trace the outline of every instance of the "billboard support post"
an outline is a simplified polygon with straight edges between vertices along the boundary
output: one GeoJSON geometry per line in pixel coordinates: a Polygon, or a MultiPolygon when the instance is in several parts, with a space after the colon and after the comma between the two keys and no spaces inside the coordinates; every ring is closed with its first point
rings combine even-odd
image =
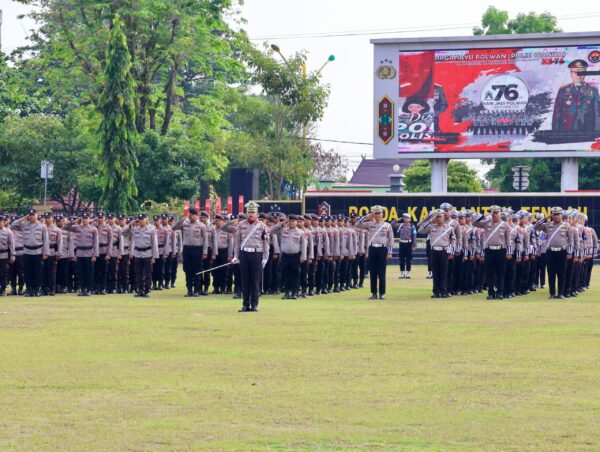
{"type": "Polygon", "coordinates": [[[564,192],[568,190],[578,190],[578,158],[571,157],[567,158],[561,158],[561,191],[564,192]]]}
{"type": "Polygon", "coordinates": [[[448,189],[447,184],[447,171],[449,159],[431,159],[431,193],[447,193],[448,189]]]}

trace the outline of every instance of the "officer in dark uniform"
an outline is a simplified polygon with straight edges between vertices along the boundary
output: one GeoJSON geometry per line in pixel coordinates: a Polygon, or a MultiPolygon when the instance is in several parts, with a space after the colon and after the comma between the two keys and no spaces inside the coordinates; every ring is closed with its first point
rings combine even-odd
{"type": "Polygon", "coordinates": [[[570,70],[571,79],[571,83],[560,88],[555,101],[554,110],[552,121],[552,130],[557,131],[580,131],[591,132],[600,130],[600,96],[597,88],[589,84],[584,81],[585,77],[582,73],[586,71],[588,66],[587,62],[583,60],[574,60],[567,66],[570,70]]]}

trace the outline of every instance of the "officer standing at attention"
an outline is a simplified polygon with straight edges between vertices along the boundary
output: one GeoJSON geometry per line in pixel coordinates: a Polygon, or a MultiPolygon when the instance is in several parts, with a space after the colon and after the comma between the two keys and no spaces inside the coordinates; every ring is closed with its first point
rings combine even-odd
{"type": "Polygon", "coordinates": [[[488,288],[488,300],[499,299],[504,299],[504,287],[506,266],[506,262],[512,259],[513,250],[510,242],[511,236],[511,228],[507,222],[501,220],[501,214],[502,210],[498,205],[490,206],[491,216],[484,217],[480,214],[474,222],[473,225],[478,228],[483,229],[482,248],[484,254],[487,284],[488,288]]]}
{"type": "MultiPolygon", "coordinates": [[[[23,295],[23,287],[25,283],[24,276],[24,253],[23,234],[19,231],[11,229],[15,246],[15,261],[10,266],[10,272],[11,296],[23,295]]],[[[18,217],[11,217],[11,224],[18,220],[18,217]]]]}
{"type": "Polygon", "coordinates": [[[208,236],[206,227],[198,218],[198,211],[194,208],[190,208],[188,216],[181,219],[172,227],[173,231],[182,231],[183,255],[183,268],[186,275],[186,282],[187,292],[186,297],[196,297],[200,296],[201,290],[201,279],[199,273],[202,269],[202,261],[207,259],[208,246],[208,236]]]}
{"type": "Polygon", "coordinates": [[[305,231],[297,227],[298,216],[291,214],[285,223],[281,222],[271,228],[271,234],[278,234],[280,244],[283,286],[284,295],[281,299],[297,299],[298,288],[300,275],[300,265],[307,260],[306,249],[306,236],[305,231]]]}
{"type": "Polygon", "coordinates": [[[137,225],[132,223],[124,228],[123,234],[129,235],[131,242],[132,254],[135,264],[137,297],[147,298],[151,288],[152,278],[152,267],[159,257],[157,232],[156,228],[148,224],[147,214],[143,213],[139,213],[137,225]]]}
{"type": "Polygon", "coordinates": [[[546,247],[548,278],[548,283],[550,295],[549,299],[565,299],[564,293],[565,285],[565,277],[567,261],[573,259],[573,252],[574,244],[573,231],[570,225],[563,221],[563,209],[559,207],[552,207],[551,214],[552,221],[548,222],[546,218],[539,220],[535,223],[534,228],[539,231],[545,232],[548,237],[546,247]],[[556,292],[556,283],[558,279],[558,292],[556,292]]]}
{"type": "Polygon", "coordinates": [[[94,278],[95,294],[100,295],[105,295],[106,291],[108,268],[108,263],[112,250],[112,232],[106,221],[104,213],[100,211],[96,216],[96,221],[99,239],[99,252],[100,254],[94,266],[94,278]]]}
{"type": "MultiPolygon", "coordinates": [[[[215,228],[214,231],[217,250],[217,257],[215,263],[215,267],[219,267],[228,263],[231,263],[233,256],[233,237],[227,231],[223,230],[224,218],[221,214],[216,214],[214,224],[215,228]]],[[[214,294],[223,294],[226,292],[227,276],[227,267],[221,267],[213,271],[213,280],[214,294]]]]}
{"type": "Polygon", "coordinates": [[[413,253],[416,248],[416,240],[417,232],[415,227],[411,222],[411,215],[405,212],[402,216],[402,222],[397,224],[393,223],[391,224],[397,229],[399,240],[399,263],[401,272],[400,279],[404,278],[411,279],[411,266],[413,253]]]}
{"type": "Polygon", "coordinates": [[[260,283],[262,276],[262,270],[268,261],[269,253],[269,236],[264,223],[258,221],[258,211],[259,205],[254,202],[250,202],[245,205],[247,215],[247,219],[240,221],[237,227],[234,239],[234,255],[233,264],[239,263],[242,282],[243,300],[243,306],[238,312],[257,312],[258,308],[260,293],[260,283]]]}
{"type": "Polygon", "coordinates": [[[89,213],[83,213],[79,224],[75,224],[74,220],[65,225],[64,229],[75,234],[74,238],[75,254],[77,262],[78,280],[80,288],[79,296],[89,296],[94,287],[94,265],[99,255],[99,244],[98,231],[96,227],[90,224],[89,213]]]}
{"type": "Polygon", "coordinates": [[[11,224],[11,230],[21,232],[23,237],[24,255],[24,273],[27,290],[26,296],[31,297],[37,297],[41,296],[40,290],[41,284],[42,267],[43,261],[50,254],[48,235],[46,227],[38,221],[37,213],[34,209],[30,209],[26,217],[17,220],[11,224]]]}
{"type": "Polygon", "coordinates": [[[217,251],[217,247],[215,239],[215,228],[209,221],[209,214],[205,211],[200,211],[200,220],[207,228],[208,258],[202,261],[202,269],[204,272],[201,276],[201,281],[202,289],[200,295],[207,296],[209,292],[210,280],[211,271],[206,271],[211,269],[216,258],[217,251]]]}
{"type": "Polygon", "coordinates": [[[386,289],[386,270],[387,260],[392,259],[392,251],[394,243],[393,229],[391,225],[383,220],[383,206],[376,205],[371,208],[371,212],[362,223],[357,223],[356,228],[360,229],[364,229],[368,231],[367,246],[368,264],[370,273],[371,295],[370,299],[376,300],[379,292],[379,299],[384,301],[386,289]]]}
{"type": "Polygon", "coordinates": [[[57,287],[57,292],[61,294],[68,293],[68,276],[69,264],[74,258],[74,250],[72,234],[64,229],[65,221],[63,215],[58,215],[55,219],[57,226],[60,230],[62,238],[61,242],[62,246],[59,250],[60,258],[57,264],[57,275],[56,279],[57,287]]]}
{"type": "Polygon", "coordinates": [[[122,257],[120,244],[122,228],[116,223],[116,215],[113,213],[109,213],[108,218],[108,225],[111,230],[111,235],[112,247],[109,255],[110,259],[108,263],[107,290],[108,294],[115,294],[117,291],[117,287],[119,283],[119,273],[118,271],[122,257]]]}
{"type": "Polygon", "coordinates": [[[433,291],[432,298],[448,298],[448,262],[454,258],[453,251],[456,239],[454,232],[454,228],[445,222],[444,213],[443,209],[437,209],[421,222],[417,225],[419,234],[428,234],[431,242],[431,263],[433,283],[433,291]],[[434,219],[433,223],[430,221],[434,219]]]}
{"type": "MultiPolygon", "coordinates": [[[[182,250],[182,235],[181,231],[176,231],[172,230],[172,250],[169,269],[169,272],[165,274],[165,287],[170,284],[170,288],[175,288],[175,284],[177,276],[178,264],[179,257],[181,256],[182,250]]],[[[168,224],[172,229],[175,223],[175,216],[169,216],[168,220],[168,224]]]]}
{"type": "Polygon", "coordinates": [[[62,231],[54,223],[54,219],[52,213],[46,211],[43,215],[45,225],[48,232],[49,244],[49,252],[48,257],[44,260],[43,267],[42,290],[44,295],[54,296],[56,292],[56,282],[57,266],[58,262],[61,258],[62,242],[62,231]]]}
{"type": "Polygon", "coordinates": [[[15,262],[15,249],[12,231],[4,226],[7,219],[8,218],[0,214],[0,296],[4,296],[8,281],[9,265],[15,262]]]}

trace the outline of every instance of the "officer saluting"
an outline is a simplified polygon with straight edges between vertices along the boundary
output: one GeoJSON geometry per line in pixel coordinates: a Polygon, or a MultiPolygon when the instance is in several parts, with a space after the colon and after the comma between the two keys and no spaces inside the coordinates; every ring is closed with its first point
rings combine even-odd
{"type": "Polygon", "coordinates": [[[142,297],[146,298],[151,288],[152,278],[152,268],[159,256],[157,232],[155,227],[148,224],[147,215],[144,213],[139,213],[137,225],[132,222],[124,228],[122,233],[130,236],[131,242],[132,254],[135,264],[136,284],[137,292],[136,297],[142,297]]]}
{"type": "Polygon", "coordinates": [[[511,227],[507,222],[501,220],[501,207],[495,205],[490,207],[491,217],[484,217],[481,215],[474,221],[473,226],[483,229],[484,233],[482,240],[482,249],[484,254],[488,291],[488,300],[504,298],[504,286],[506,266],[507,260],[512,260],[511,227]]]}
{"type": "Polygon", "coordinates": [[[377,299],[377,294],[379,291],[379,300],[385,299],[386,283],[386,270],[387,260],[392,259],[392,250],[394,242],[393,229],[389,223],[383,221],[383,206],[376,205],[371,208],[371,213],[366,217],[365,222],[355,225],[359,229],[364,229],[368,231],[367,247],[368,261],[370,276],[371,291],[372,295],[369,299],[377,299]]]}
{"type": "Polygon", "coordinates": [[[34,209],[30,209],[27,216],[15,221],[11,226],[11,230],[21,232],[23,237],[24,255],[24,267],[25,281],[27,288],[26,296],[30,297],[41,296],[40,290],[43,260],[49,255],[49,241],[46,227],[38,221],[37,213],[34,209]]]}
{"type": "Polygon", "coordinates": [[[202,260],[207,259],[208,245],[208,236],[206,227],[198,218],[198,211],[194,208],[189,208],[189,217],[184,217],[171,228],[174,231],[182,230],[183,256],[183,268],[186,275],[187,297],[196,297],[200,296],[201,290],[201,279],[199,273],[202,268],[202,260]]]}
{"type": "Polygon", "coordinates": [[[243,298],[243,306],[238,312],[257,312],[260,293],[260,282],[262,275],[262,268],[266,265],[269,255],[269,236],[265,224],[258,220],[258,212],[259,204],[250,202],[245,205],[248,219],[240,221],[235,232],[234,243],[234,255],[233,264],[239,263],[242,282],[243,298]]]}
{"type": "Polygon", "coordinates": [[[547,246],[546,250],[547,258],[548,282],[550,295],[549,299],[564,299],[565,274],[566,272],[567,261],[572,259],[574,243],[573,231],[570,225],[563,221],[563,209],[559,207],[553,207],[551,210],[552,222],[549,222],[544,218],[535,223],[534,229],[547,233],[547,246]],[[558,292],[555,291],[556,280],[558,280],[558,292]]]}
{"type": "Polygon", "coordinates": [[[75,233],[74,240],[75,254],[77,263],[76,264],[78,276],[78,282],[81,290],[78,296],[89,296],[93,290],[94,284],[94,264],[99,256],[99,240],[97,228],[90,224],[89,213],[83,213],[79,224],[75,224],[75,221],[71,221],[64,226],[64,230],[75,233]]]}
{"type": "Polygon", "coordinates": [[[456,240],[453,227],[445,222],[444,213],[443,209],[438,209],[433,212],[424,220],[417,225],[419,234],[428,234],[431,242],[431,261],[433,281],[433,293],[432,298],[448,298],[448,261],[453,259],[453,250],[456,240]],[[434,219],[433,223],[430,221],[434,219]]]}

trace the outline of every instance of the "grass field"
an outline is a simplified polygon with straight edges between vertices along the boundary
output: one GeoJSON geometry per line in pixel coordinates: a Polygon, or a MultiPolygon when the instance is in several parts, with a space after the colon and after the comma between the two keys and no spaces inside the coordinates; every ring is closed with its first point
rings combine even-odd
{"type": "Polygon", "coordinates": [[[12,297],[0,298],[0,449],[146,450],[151,449],[377,449],[600,450],[600,292],[597,275],[591,290],[575,299],[549,302],[547,290],[509,301],[485,301],[484,295],[437,300],[430,299],[430,285],[421,266],[409,281],[399,280],[396,266],[390,268],[388,298],[385,302],[367,301],[368,289],[287,302],[276,297],[262,297],[260,313],[237,313],[240,302],[227,297],[184,298],[181,281],[178,289],[154,293],[146,301],[127,296],[79,298],[75,296],[31,299],[12,297]]]}

